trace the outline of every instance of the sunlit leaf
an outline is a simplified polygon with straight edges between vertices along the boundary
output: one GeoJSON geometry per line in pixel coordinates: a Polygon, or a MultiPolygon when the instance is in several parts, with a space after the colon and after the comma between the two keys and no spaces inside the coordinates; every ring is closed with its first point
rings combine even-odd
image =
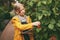
{"type": "Polygon", "coordinates": [[[31,6],[33,6],[33,2],[31,0],[28,4],[31,6]]]}
{"type": "Polygon", "coordinates": [[[60,27],[60,23],[55,24],[59,27],[60,27]]]}
{"type": "Polygon", "coordinates": [[[39,15],[41,14],[37,15],[39,21],[40,20],[41,20],[43,16],[44,15],[39,15]]]}
{"type": "Polygon", "coordinates": [[[41,6],[41,2],[38,2],[37,6],[41,6]]]}
{"type": "Polygon", "coordinates": [[[46,1],[42,1],[42,3],[46,5],[46,1]]]}
{"type": "Polygon", "coordinates": [[[54,25],[53,24],[49,24],[48,27],[49,29],[53,30],[54,29],[54,25]]]}

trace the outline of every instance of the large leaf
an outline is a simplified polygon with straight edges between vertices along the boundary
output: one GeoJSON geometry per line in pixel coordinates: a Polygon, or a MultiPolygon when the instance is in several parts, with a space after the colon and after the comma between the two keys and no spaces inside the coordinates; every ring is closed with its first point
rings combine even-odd
{"type": "Polygon", "coordinates": [[[53,24],[49,24],[48,27],[49,29],[53,30],[54,29],[54,25],[53,24]]]}

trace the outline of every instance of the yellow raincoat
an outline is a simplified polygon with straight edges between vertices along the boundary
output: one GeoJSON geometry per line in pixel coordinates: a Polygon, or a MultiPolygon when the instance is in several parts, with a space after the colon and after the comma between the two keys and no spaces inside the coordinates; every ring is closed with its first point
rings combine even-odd
{"type": "MultiPolygon", "coordinates": [[[[21,24],[21,23],[18,17],[16,16],[14,16],[11,21],[14,27],[14,40],[24,40],[24,36],[22,34],[21,35],[22,31],[27,30],[27,29],[32,30],[33,27],[31,21],[31,19],[28,15],[26,19],[28,20],[27,21],[28,24],[21,24]]],[[[27,33],[29,34],[30,40],[34,40],[33,35],[33,33],[31,32],[27,33]]]]}

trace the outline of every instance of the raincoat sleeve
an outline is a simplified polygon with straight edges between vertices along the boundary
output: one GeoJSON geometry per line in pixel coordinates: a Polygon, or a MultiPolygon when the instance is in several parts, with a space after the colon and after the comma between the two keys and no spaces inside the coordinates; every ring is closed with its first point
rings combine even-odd
{"type": "Polygon", "coordinates": [[[30,22],[27,24],[21,24],[21,22],[15,17],[13,17],[11,21],[14,27],[19,28],[17,29],[24,31],[22,30],[32,29],[33,27],[31,21],[31,18],[29,16],[29,20],[30,22]]]}

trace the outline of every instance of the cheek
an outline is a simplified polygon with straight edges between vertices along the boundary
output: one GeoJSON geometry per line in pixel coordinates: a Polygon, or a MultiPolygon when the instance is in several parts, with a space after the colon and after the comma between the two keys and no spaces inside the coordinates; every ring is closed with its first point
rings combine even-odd
{"type": "Polygon", "coordinates": [[[25,13],[25,10],[20,11],[24,13],[25,13]]]}
{"type": "Polygon", "coordinates": [[[26,14],[25,13],[24,9],[23,11],[21,11],[22,14],[26,14]]]}

